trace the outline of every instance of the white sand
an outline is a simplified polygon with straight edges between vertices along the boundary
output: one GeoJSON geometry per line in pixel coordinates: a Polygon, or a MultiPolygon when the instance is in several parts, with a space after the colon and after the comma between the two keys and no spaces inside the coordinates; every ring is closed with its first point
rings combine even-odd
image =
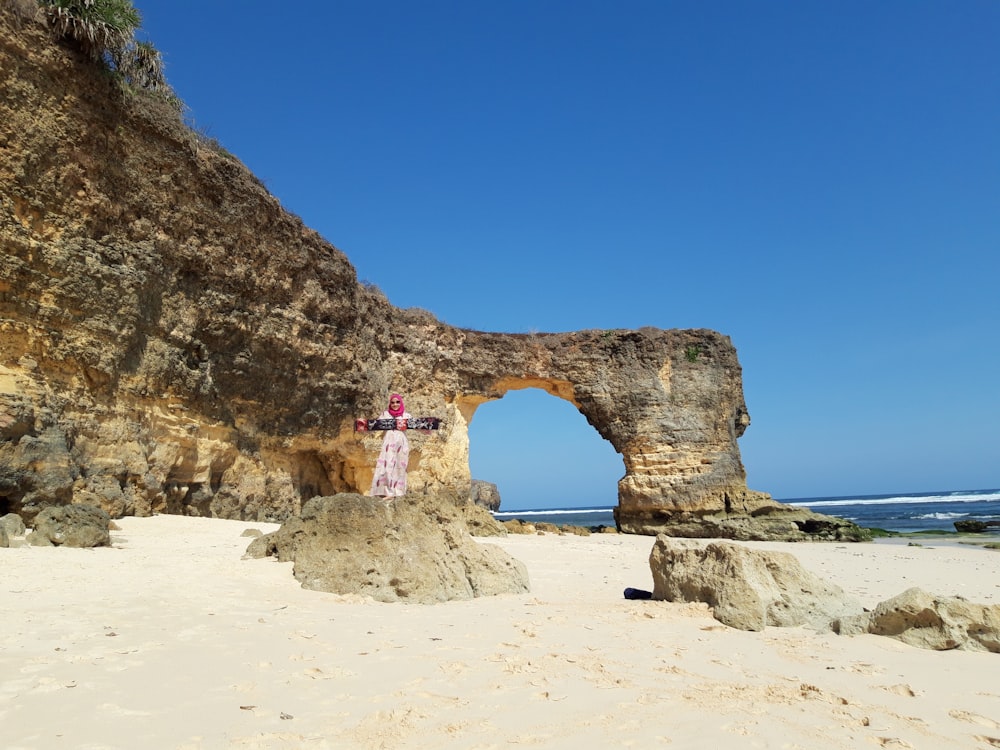
{"type": "MultiPolygon", "coordinates": [[[[654,538],[618,535],[509,537],[493,541],[527,564],[533,592],[431,606],[388,604],[301,590],[288,563],[240,559],[250,539],[239,536],[246,528],[274,529],[268,524],[162,516],[119,520],[113,548],[85,550],[20,546],[0,551],[0,744],[6,748],[484,748],[868,748],[1000,748],[1000,654],[924,651],[881,636],[844,637],[797,628],[752,633],[732,630],[713,620],[706,606],[623,600],[624,587],[652,588],[647,559],[654,538]]],[[[1000,553],[973,547],[827,544],[757,545],[793,552],[807,568],[843,586],[870,605],[913,586],[986,604],[1000,602],[1000,553]]]]}

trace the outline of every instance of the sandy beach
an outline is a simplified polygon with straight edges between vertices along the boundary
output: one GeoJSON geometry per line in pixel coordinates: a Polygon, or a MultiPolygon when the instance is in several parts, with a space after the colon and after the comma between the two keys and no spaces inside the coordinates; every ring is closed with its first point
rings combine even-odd
{"type": "MultiPolygon", "coordinates": [[[[300,589],[287,562],[242,559],[246,529],[274,530],[275,525],[173,516],[119,519],[111,549],[0,548],[0,721],[7,750],[62,748],[599,748],[1000,748],[1000,656],[986,653],[925,651],[875,635],[845,637],[798,628],[743,632],[720,625],[705,605],[624,600],[624,587],[653,588],[647,560],[654,538],[622,535],[518,536],[479,541],[500,546],[529,567],[532,592],[436,605],[387,604],[300,589]]],[[[757,544],[794,553],[806,568],[836,583],[871,606],[912,586],[981,603],[1000,603],[1000,551],[927,541],[918,547],[901,544],[757,544]]]]}

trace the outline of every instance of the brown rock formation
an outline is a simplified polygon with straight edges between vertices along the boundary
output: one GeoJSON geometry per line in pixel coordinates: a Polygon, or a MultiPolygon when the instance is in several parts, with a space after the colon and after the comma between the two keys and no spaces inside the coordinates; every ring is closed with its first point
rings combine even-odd
{"type": "MultiPolygon", "coordinates": [[[[840,587],[810,573],[790,553],[756,550],[728,542],[715,542],[702,546],[696,542],[672,539],[662,535],[657,537],[649,558],[654,585],[651,599],[684,602],[705,602],[712,608],[714,618],[731,627],[758,632],[768,626],[783,627],[808,626],[819,631],[832,630],[842,635],[870,634],[891,637],[916,647],[935,650],[967,650],[1000,653],[1000,605],[973,604],[959,597],[937,596],[913,587],[867,611],[840,587]]],[[[626,598],[645,598],[648,593],[626,588],[626,598]]]]}
{"type": "Polygon", "coordinates": [[[496,484],[480,480],[472,479],[471,486],[470,498],[473,503],[494,512],[499,510],[501,505],[501,498],[496,484]]]}
{"type": "Polygon", "coordinates": [[[736,352],[727,336],[707,330],[584,331],[558,334],[512,335],[453,329],[422,310],[396,310],[378,291],[359,284],[348,258],[284,209],[239,161],[187,129],[172,110],[142,93],[125,100],[109,78],[79,55],[53,43],[37,24],[13,24],[11,11],[0,6],[0,514],[14,510],[29,520],[47,505],[94,502],[113,515],[167,512],[279,521],[296,514],[309,497],[367,490],[380,436],[353,434],[352,418],[380,412],[389,391],[405,392],[411,413],[443,416],[446,428],[434,435],[412,435],[410,486],[413,493],[442,490],[469,496],[468,424],[478,406],[515,388],[538,387],[575,405],[623,457],[627,473],[619,482],[618,521],[623,530],[651,534],[675,523],[697,528],[702,518],[743,518],[784,508],[747,487],[736,441],[749,424],[736,352]]]}
{"type": "Polygon", "coordinates": [[[100,508],[84,504],[74,504],[66,506],[50,506],[41,511],[35,518],[35,528],[27,537],[27,542],[34,546],[60,546],[85,548],[103,546],[110,546],[110,516],[100,508]]]}
{"type": "Polygon", "coordinates": [[[299,516],[286,521],[279,530],[254,540],[246,550],[249,557],[275,556],[281,561],[292,561],[294,575],[304,588],[340,594],[357,594],[385,602],[434,603],[507,593],[524,593],[530,590],[526,567],[497,546],[474,542],[463,520],[462,511],[448,498],[426,497],[384,504],[381,500],[351,493],[310,499],[299,516]]]}
{"type": "Polygon", "coordinates": [[[0,517],[0,527],[6,534],[8,538],[24,536],[26,532],[26,528],[20,516],[12,512],[0,517]]]}
{"type": "Polygon", "coordinates": [[[805,625],[821,631],[832,629],[832,625],[842,617],[862,614],[862,605],[839,587],[816,576],[802,568],[797,558],[788,553],[756,550],[728,542],[713,542],[701,547],[694,542],[678,541],[659,535],[650,554],[650,566],[654,583],[652,599],[687,602],[706,602],[712,607],[714,617],[729,627],[760,632],[767,626],[790,627],[805,625]]]}
{"type": "Polygon", "coordinates": [[[866,633],[891,637],[916,647],[934,650],[964,650],[1000,653],[1000,604],[987,605],[971,603],[959,597],[936,596],[918,588],[911,588],[892,598],[877,605],[873,611],[845,617],[837,623],[837,631],[845,636],[866,633]]]}

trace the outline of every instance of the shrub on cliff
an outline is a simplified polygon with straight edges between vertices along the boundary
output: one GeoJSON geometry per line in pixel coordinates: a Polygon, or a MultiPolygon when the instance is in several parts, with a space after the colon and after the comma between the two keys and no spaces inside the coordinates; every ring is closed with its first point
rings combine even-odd
{"type": "Polygon", "coordinates": [[[150,42],[136,42],[135,31],[141,26],[141,16],[130,0],[38,0],[41,13],[55,36],[72,44],[93,60],[103,62],[111,70],[121,76],[125,83],[136,88],[170,93],[164,77],[162,57],[150,42]]]}

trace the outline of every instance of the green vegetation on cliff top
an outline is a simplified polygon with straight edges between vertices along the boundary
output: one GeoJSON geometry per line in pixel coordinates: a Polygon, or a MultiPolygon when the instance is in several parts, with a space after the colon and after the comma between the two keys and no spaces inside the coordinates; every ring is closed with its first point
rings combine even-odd
{"type": "Polygon", "coordinates": [[[43,19],[56,38],[69,44],[91,59],[102,64],[124,84],[126,90],[139,89],[158,93],[178,104],[164,77],[162,56],[151,43],[136,40],[135,33],[141,26],[141,15],[129,0],[3,0],[3,5],[25,18],[34,16],[43,19]]]}

